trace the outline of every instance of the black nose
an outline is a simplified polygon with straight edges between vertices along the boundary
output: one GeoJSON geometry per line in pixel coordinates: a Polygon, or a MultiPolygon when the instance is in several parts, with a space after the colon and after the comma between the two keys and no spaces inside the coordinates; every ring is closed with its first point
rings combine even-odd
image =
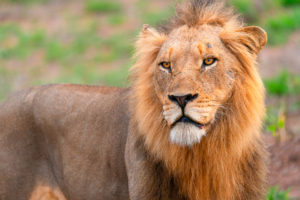
{"type": "Polygon", "coordinates": [[[180,96],[173,95],[169,95],[168,97],[171,101],[175,102],[182,108],[184,108],[188,102],[192,101],[198,97],[198,94],[193,94],[195,95],[189,94],[180,96]]]}

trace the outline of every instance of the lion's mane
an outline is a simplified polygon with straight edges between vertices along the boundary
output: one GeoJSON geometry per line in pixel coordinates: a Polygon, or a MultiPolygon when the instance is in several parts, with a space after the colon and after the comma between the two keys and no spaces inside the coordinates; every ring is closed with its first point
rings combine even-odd
{"type": "Polygon", "coordinates": [[[260,132],[265,110],[264,105],[264,88],[256,67],[256,54],[251,53],[250,49],[255,50],[259,45],[249,38],[247,45],[240,45],[238,34],[235,29],[244,27],[238,17],[229,9],[218,3],[207,1],[191,0],[176,9],[176,15],[160,28],[158,32],[146,38],[142,33],[137,42],[137,61],[131,70],[131,78],[133,82],[130,103],[134,120],[137,125],[139,136],[143,138],[146,147],[152,156],[159,161],[162,161],[180,186],[180,191],[191,199],[224,199],[228,200],[238,196],[243,199],[243,191],[252,192],[260,198],[264,188],[259,188],[255,183],[259,178],[262,182],[265,178],[265,170],[264,161],[265,153],[261,143],[260,132]],[[162,106],[156,94],[153,84],[154,68],[153,64],[160,49],[170,31],[182,25],[195,26],[200,24],[208,24],[222,27],[221,40],[240,62],[240,70],[236,78],[231,96],[220,113],[218,118],[207,134],[200,143],[190,147],[183,147],[169,143],[169,129],[162,115],[162,106]],[[249,169],[258,171],[256,177],[250,177],[247,173],[249,169]]]}

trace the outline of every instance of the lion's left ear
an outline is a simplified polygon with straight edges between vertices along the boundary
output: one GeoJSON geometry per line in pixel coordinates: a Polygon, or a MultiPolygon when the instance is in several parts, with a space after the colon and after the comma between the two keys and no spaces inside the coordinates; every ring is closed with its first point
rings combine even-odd
{"type": "Polygon", "coordinates": [[[267,41],[267,33],[261,28],[257,26],[250,26],[242,28],[237,32],[243,33],[240,39],[241,39],[241,42],[251,51],[256,54],[258,54],[261,49],[266,45],[267,41]]]}
{"type": "Polygon", "coordinates": [[[237,30],[228,32],[226,31],[224,32],[220,35],[223,41],[229,48],[235,52],[239,52],[240,54],[242,50],[246,48],[251,54],[257,55],[262,48],[266,45],[267,41],[267,35],[265,31],[261,28],[256,26],[247,26],[249,27],[244,27],[237,30]]]}

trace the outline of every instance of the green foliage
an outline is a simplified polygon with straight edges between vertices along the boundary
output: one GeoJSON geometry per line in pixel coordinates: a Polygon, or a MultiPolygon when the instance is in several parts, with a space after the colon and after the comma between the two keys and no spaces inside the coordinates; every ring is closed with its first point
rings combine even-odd
{"type": "Polygon", "coordinates": [[[85,7],[87,11],[92,12],[98,13],[105,12],[117,12],[122,10],[122,6],[118,3],[113,1],[105,0],[88,0],[86,3],[85,7]]]}
{"type": "Polygon", "coordinates": [[[133,45],[133,40],[127,39],[131,37],[131,34],[115,34],[110,37],[106,39],[102,40],[101,44],[100,45],[100,49],[99,54],[97,54],[93,59],[97,62],[111,62],[118,59],[125,58],[129,58],[132,56],[134,49],[133,45]]]}
{"type": "Polygon", "coordinates": [[[285,95],[300,94],[300,77],[296,75],[294,75],[286,71],[283,71],[275,77],[271,79],[267,79],[264,81],[266,89],[270,95],[275,95],[280,96],[285,95]]]}
{"type": "Polygon", "coordinates": [[[294,31],[300,28],[300,7],[295,7],[285,12],[280,13],[275,16],[269,18],[265,21],[264,25],[266,30],[268,34],[268,40],[269,44],[274,45],[282,44],[282,43],[286,42],[290,34],[294,31]]]}
{"type": "Polygon", "coordinates": [[[296,75],[290,73],[286,71],[283,71],[280,73],[275,77],[264,81],[266,89],[267,89],[269,95],[272,95],[277,96],[281,98],[281,104],[273,107],[269,107],[267,111],[267,116],[265,122],[265,126],[266,130],[270,132],[275,136],[279,131],[285,127],[286,116],[284,111],[292,108],[285,106],[289,105],[285,101],[288,96],[300,94],[300,77],[296,75]]]}
{"type": "Polygon", "coordinates": [[[4,0],[4,1],[12,3],[24,4],[39,3],[44,3],[48,1],[49,0],[4,0]]]}
{"type": "Polygon", "coordinates": [[[163,10],[151,8],[151,1],[149,1],[139,0],[138,2],[137,0],[136,6],[137,6],[141,16],[142,20],[144,24],[148,24],[152,26],[162,23],[170,17],[174,12],[174,10],[175,6],[173,5],[169,6],[168,9],[161,9],[163,10]]]}
{"type": "Polygon", "coordinates": [[[30,32],[25,32],[20,29],[20,28],[13,24],[5,24],[1,26],[0,27],[0,59],[6,59],[17,58],[22,59],[26,58],[36,49],[42,46],[45,40],[45,33],[43,30],[39,30],[37,29],[30,32]]]}
{"type": "Polygon", "coordinates": [[[65,83],[86,84],[98,84],[101,82],[101,78],[97,69],[94,67],[81,64],[79,64],[72,66],[68,66],[61,75],[56,81],[57,82],[61,83],[65,83]]]}
{"type": "Polygon", "coordinates": [[[45,55],[47,60],[50,61],[55,61],[63,59],[66,55],[67,52],[65,48],[59,43],[61,42],[55,41],[49,41],[46,46],[45,48],[46,52],[45,55]]]}
{"type": "Polygon", "coordinates": [[[171,15],[173,11],[171,10],[167,10],[163,12],[155,12],[145,13],[143,17],[145,25],[146,24],[148,24],[154,26],[158,24],[163,22],[163,21],[168,19],[171,15]]]}
{"type": "Polygon", "coordinates": [[[291,199],[289,197],[289,190],[283,191],[279,190],[278,187],[271,187],[268,192],[266,199],[267,200],[287,200],[291,199]]]}
{"type": "Polygon", "coordinates": [[[273,136],[277,136],[276,135],[281,128],[282,130],[285,126],[285,123],[286,119],[284,115],[279,115],[280,110],[278,109],[280,108],[269,107],[267,110],[267,115],[265,121],[265,129],[270,132],[271,132],[273,136]]]}
{"type": "Polygon", "coordinates": [[[108,21],[109,24],[115,26],[123,24],[125,21],[125,19],[123,15],[118,15],[114,14],[114,15],[109,16],[108,21]]]}
{"type": "Polygon", "coordinates": [[[258,12],[256,8],[255,9],[254,4],[252,0],[230,0],[230,2],[237,10],[240,13],[245,17],[248,22],[253,22],[258,20],[258,12]]]}
{"type": "Polygon", "coordinates": [[[127,85],[128,84],[128,80],[127,82],[129,67],[131,65],[127,65],[127,66],[124,67],[124,65],[122,68],[114,70],[104,73],[101,74],[101,78],[105,84],[107,84],[111,86],[116,86],[123,87],[127,85]]]}
{"type": "Polygon", "coordinates": [[[0,88],[0,102],[4,100],[7,95],[11,90],[12,89],[12,85],[11,85],[10,81],[12,74],[12,72],[6,69],[1,66],[0,67],[0,86],[3,86],[1,87],[0,88]],[[3,87],[4,86],[6,87],[3,87]]]}
{"type": "Polygon", "coordinates": [[[287,6],[300,4],[300,0],[281,0],[283,5],[286,5],[287,6]]]}
{"type": "Polygon", "coordinates": [[[300,0],[265,0],[258,3],[251,0],[228,0],[236,9],[245,18],[247,22],[257,25],[259,24],[267,31],[268,35],[268,44],[273,45],[279,45],[285,43],[288,39],[292,32],[300,28],[300,0]],[[295,7],[286,7],[286,5],[292,5],[295,7]]]}

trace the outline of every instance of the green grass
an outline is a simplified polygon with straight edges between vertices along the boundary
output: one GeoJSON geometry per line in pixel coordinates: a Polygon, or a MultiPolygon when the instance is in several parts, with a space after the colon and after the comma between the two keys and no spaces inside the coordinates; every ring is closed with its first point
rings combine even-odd
{"type": "MultiPolygon", "coordinates": [[[[101,70],[101,65],[121,59],[128,63],[133,53],[133,45],[136,32],[119,32],[103,38],[98,32],[99,23],[91,23],[84,27],[80,26],[74,21],[70,20],[70,27],[67,31],[68,37],[68,41],[59,35],[49,35],[43,30],[23,30],[18,24],[10,23],[5,23],[0,26],[0,85],[5,86],[0,88],[0,101],[7,97],[9,93],[13,90],[12,86],[18,75],[18,70],[15,66],[11,71],[6,65],[12,61],[20,63],[24,60],[27,64],[27,59],[32,59],[29,57],[37,52],[44,56],[39,70],[34,66],[29,67],[28,72],[25,76],[29,80],[26,84],[34,85],[41,84],[45,84],[57,82],[61,83],[63,82],[89,84],[105,84],[119,86],[123,86],[127,84],[128,66],[127,64],[122,68],[118,68],[101,70]],[[44,80],[42,76],[40,79],[40,73],[44,73],[42,68],[49,68],[53,65],[58,68],[59,74],[55,78],[44,80]]],[[[112,19],[112,24],[116,24],[121,23],[122,19],[112,19]]],[[[118,16],[122,18],[122,14],[118,16]]]]}
{"type": "Polygon", "coordinates": [[[123,87],[128,85],[128,75],[130,64],[127,64],[116,70],[112,70],[108,72],[101,74],[101,78],[104,83],[108,85],[113,86],[123,87]]]}
{"type": "Polygon", "coordinates": [[[64,70],[56,80],[55,82],[62,83],[67,83],[86,84],[97,84],[101,83],[101,79],[99,71],[94,67],[92,66],[81,64],[77,64],[77,65],[65,67],[64,70]]]}
{"type": "Polygon", "coordinates": [[[278,132],[285,127],[285,116],[279,116],[279,111],[280,107],[276,107],[270,106],[267,109],[267,114],[265,119],[264,128],[267,131],[271,133],[272,133],[273,136],[277,136],[278,132]]]}
{"type": "Polygon", "coordinates": [[[48,41],[46,46],[45,47],[45,57],[47,61],[56,61],[61,60],[65,57],[68,52],[62,45],[59,41],[55,41],[55,40],[53,41],[48,41]]]}
{"type": "Polygon", "coordinates": [[[289,198],[289,190],[283,191],[278,189],[278,187],[271,187],[269,190],[269,191],[267,195],[266,200],[289,200],[292,198],[289,198]]]}
{"type": "Polygon", "coordinates": [[[281,0],[283,5],[289,6],[294,5],[300,4],[300,0],[281,0]]]}
{"type": "MultiPolygon", "coordinates": [[[[5,2],[20,4],[24,4],[22,5],[26,4],[39,3],[44,3],[48,1],[49,0],[2,0],[5,2]]],[[[1,5],[1,0],[0,3],[1,5]]]]}
{"type": "Polygon", "coordinates": [[[152,26],[154,26],[162,23],[167,20],[167,19],[173,15],[175,6],[175,2],[173,2],[173,4],[164,9],[160,8],[153,8],[151,5],[151,1],[150,1],[138,0],[140,1],[136,1],[136,5],[138,13],[141,17],[141,20],[143,24],[148,24],[152,26]]]}
{"type": "Polygon", "coordinates": [[[267,79],[264,80],[264,83],[267,90],[268,94],[273,95],[280,96],[287,95],[291,95],[300,94],[300,76],[292,74],[290,72],[283,70],[285,71],[283,71],[273,78],[267,79]]]}
{"type": "Polygon", "coordinates": [[[9,70],[5,68],[0,65],[0,87],[1,85],[0,90],[0,102],[4,100],[7,96],[10,91],[11,91],[12,87],[10,80],[13,75],[13,73],[9,70]]]}
{"type": "Polygon", "coordinates": [[[88,0],[86,3],[85,7],[87,11],[92,12],[98,13],[107,12],[117,12],[122,10],[122,7],[120,3],[114,1],[104,0],[88,0]]]}
{"type": "Polygon", "coordinates": [[[143,22],[144,24],[148,24],[154,26],[158,24],[162,23],[166,20],[172,15],[173,11],[171,10],[167,10],[162,12],[156,11],[157,12],[144,13],[143,18],[143,22]]]}
{"type": "Polygon", "coordinates": [[[274,77],[264,80],[264,83],[268,93],[268,95],[276,97],[280,100],[276,106],[269,106],[267,110],[267,115],[265,121],[264,127],[269,133],[270,131],[275,137],[279,131],[285,127],[286,113],[293,109],[297,109],[296,102],[289,102],[290,96],[291,96],[300,94],[300,76],[291,73],[287,71],[283,71],[274,77]]]}
{"type": "Polygon", "coordinates": [[[38,48],[42,47],[45,41],[45,32],[42,30],[37,29],[29,32],[25,32],[20,29],[17,25],[13,24],[4,24],[0,26],[0,45],[0,59],[10,59],[14,58],[23,59],[27,58],[32,52],[38,48]],[[8,41],[12,41],[10,45],[8,41]]]}
{"type": "Polygon", "coordinates": [[[108,21],[109,25],[116,26],[123,24],[125,21],[126,20],[124,16],[120,14],[112,14],[114,15],[110,15],[108,18],[108,21]]]}
{"type": "Polygon", "coordinates": [[[257,21],[259,16],[258,15],[258,11],[254,6],[254,2],[251,0],[230,0],[229,2],[236,8],[238,12],[242,14],[245,19],[249,22],[255,22],[257,21]]]}
{"type": "Polygon", "coordinates": [[[252,0],[229,0],[229,3],[233,5],[236,9],[248,23],[256,25],[260,25],[267,31],[268,35],[268,45],[279,45],[285,43],[288,39],[291,34],[296,30],[300,28],[300,0],[266,0],[262,1],[256,5],[252,0]]]}
{"type": "Polygon", "coordinates": [[[294,7],[282,13],[278,13],[274,16],[266,19],[264,23],[264,27],[266,30],[268,34],[268,43],[272,45],[277,45],[285,43],[288,39],[291,33],[296,30],[300,28],[300,7],[294,7]]]}

